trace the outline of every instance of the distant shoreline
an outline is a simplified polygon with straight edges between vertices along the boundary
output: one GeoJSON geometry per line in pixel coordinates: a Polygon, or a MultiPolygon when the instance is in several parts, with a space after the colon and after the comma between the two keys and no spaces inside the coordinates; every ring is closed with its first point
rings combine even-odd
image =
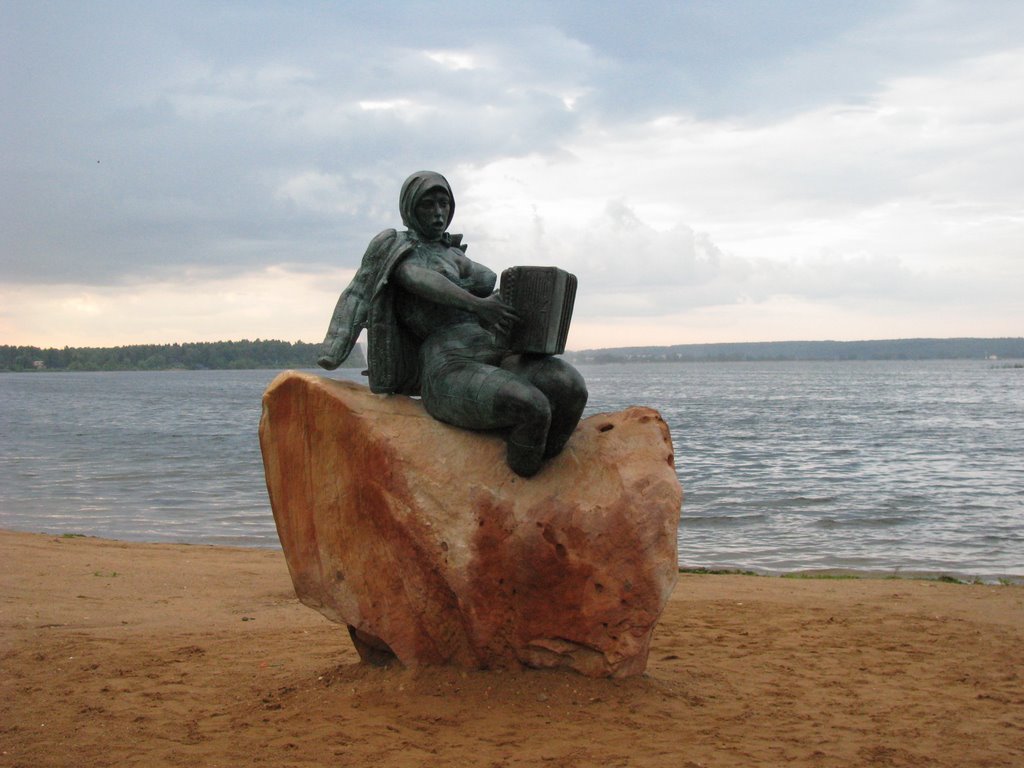
{"type": "MultiPolygon", "coordinates": [[[[314,368],[321,349],[321,344],[256,339],[252,340],[139,345],[115,347],[43,348],[28,346],[0,346],[0,372],[73,371],[158,371],[181,370],[248,370],[302,368],[314,368]]],[[[357,345],[342,367],[349,368],[365,368],[366,364],[362,349],[357,345]]]]}
{"type": "Polygon", "coordinates": [[[669,362],[803,361],[890,360],[946,360],[969,359],[993,361],[1024,360],[1024,337],[1000,338],[931,338],[847,341],[797,341],[688,344],[664,346],[643,346],[585,350],[566,353],[566,359],[577,364],[669,362]]]}
{"type": "MultiPolygon", "coordinates": [[[[705,362],[853,361],[980,360],[1006,364],[1024,360],[1024,337],[987,338],[927,338],[890,340],[741,342],[600,348],[565,352],[564,359],[575,364],[705,362]]],[[[71,371],[263,370],[315,369],[320,344],[257,339],[232,342],[204,342],[95,348],[47,348],[0,345],[0,372],[71,371]]],[[[350,369],[363,369],[367,366],[362,347],[358,344],[341,367],[350,369]]]]}

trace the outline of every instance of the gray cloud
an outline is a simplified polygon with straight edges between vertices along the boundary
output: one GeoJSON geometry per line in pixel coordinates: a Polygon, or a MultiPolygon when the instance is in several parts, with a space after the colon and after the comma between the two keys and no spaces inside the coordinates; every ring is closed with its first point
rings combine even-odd
{"type": "MultiPolygon", "coordinates": [[[[372,233],[397,223],[397,187],[412,169],[435,168],[473,185],[492,168],[518,173],[510,158],[556,169],[523,177],[526,196],[570,173],[583,180],[560,188],[588,213],[563,221],[552,201],[539,202],[529,222],[532,255],[573,268],[589,288],[580,305],[583,316],[644,316],[793,295],[808,300],[856,304],[869,299],[944,300],[958,281],[1012,282],[1019,236],[1021,119],[999,68],[1017,66],[1018,57],[984,59],[970,78],[958,69],[964,59],[1018,47],[1024,9],[1019,3],[837,3],[810,9],[804,2],[648,3],[625,14],[617,2],[538,2],[503,7],[467,2],[360,4],[210,3],[5,3],[0,10],[0,155],[5,177],[0,212],[0,279],[7,283],[109,285],[170,279],[194,266],[216,276],[282,265],[301,273],[355,265],[372,233]],[[784,258],[761,251],[769,241],[795,250],[784,258]],[[961,268],[966,254],[1000,272],[961,268]]],[[[521,258],[507,233],[484,210],[502,201],[460,196],[460,220],[482,260],[521,258]]]]}
{"type": "Polygon", "coordinates": [[[230,269],[281,260],[280,244],[289,243],[289,260],[326,262],[335,259],[339,245],[393,220],[397,184],[412,169],[488,162],[493,157],[552,150],[578,120],[565,101],[587,88],[587,74],[599,66],[585,47],[550,28],[515,28],[464,39],[421,10],[391,29],[385,14],[304,14],[305,27],[278,6],[244,14],[195,6],[172,21],[167,10],[148,17],[128,6],[100,6],[108,12],[44,7],[36,14],[18,8],[5,94],[13,119],[2,146],[13,194],[0,212],[5,277],[18,280],[103,282],[178,264],[214,262],[230,269]],[[294,178],[314,171],[334,178],[350,199],[339,210],[300,206],[279,191],[294,178]],[[447,67],[444,55],[453,52],[474,60],[472,69],[447,67]],[[256,32],[270,32],[269,49],[255,43],[256,32]],[[204,25],[186,25],[177,18],[204,19],[204,25]],[[249,252],[229,246],[239,241],[252,244],[249,252]]]}

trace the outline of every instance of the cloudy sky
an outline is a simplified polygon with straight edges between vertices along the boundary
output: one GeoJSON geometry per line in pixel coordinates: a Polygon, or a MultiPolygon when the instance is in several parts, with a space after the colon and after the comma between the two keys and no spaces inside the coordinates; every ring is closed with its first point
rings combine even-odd
{"type": "Polygon", "coordinates": [[[435,169],[450,178],[458,204],[452,231],[465,233],[470,256],[498,271],[513,264],[556,264],[578,274],[580,289],[569,347],[773,340],[1024,335],[1024,4],[1017,0],[805,1],[464,2],[194,2],[0,0],[0,344],[95,346],[252,338],[317,341],[371,236],[398,224],[397,190],[412,170],[435,169]]]}

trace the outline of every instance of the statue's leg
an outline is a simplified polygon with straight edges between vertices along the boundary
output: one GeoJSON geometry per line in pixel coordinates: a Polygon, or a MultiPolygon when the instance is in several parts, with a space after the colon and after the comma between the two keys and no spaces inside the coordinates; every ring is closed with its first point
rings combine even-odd
{"type": "Polygon", "coordinates": [[[461,362],[428,371],[423,392],[423,401],[427,411],[440,420],[460,427],[483,430],[507,428],[507,464],[520,476],[531,476],[539,470],[543,461],[552,414],[548,396],[522,376],[494,365],[472,362],[461,362]]]}
{"type": "Polygon", "coordinates": [[[549,356],[521,354],[510,356],[503,361],[502,367],[524,378],[542,392],[550,403],[551,422],[543,454],[544,458],[550,458],[560,453],[579,422],[587,402],[588,394],[584,380],[577,370],[560,358],[549,356]]]}
{"type": "Polygon", "coordinates": [[[507,380],[496,393],[494,403],[496,420],[512,426],[507,438],[507,450],[506,459],[510,468],[520,476],[529,477],[537,473],[542,466],[552,417],[551,409],[547,398],[539,389],[523,379],[516,377],[507,380]]]}

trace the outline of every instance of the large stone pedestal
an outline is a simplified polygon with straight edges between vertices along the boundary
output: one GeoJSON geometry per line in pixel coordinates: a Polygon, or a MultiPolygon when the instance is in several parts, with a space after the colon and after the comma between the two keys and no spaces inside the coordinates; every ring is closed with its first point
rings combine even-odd
{"type": "Polygon", "coordinates": [[[375,395],[359,385],[288,371],[277,377],[264,394],[260,438],[273,513],[296,591],[303,603],[348,626],[363,659],[380,662],[396,657],[407,665],[448,663],[476,668],[511,666],[569,667],[589,676],[627,676],[644,671],[650,637],[677,577],[676,535],[681,499],[668,429],[656,411],[641,407],[584,419],[564,451],[531,479],[519,478],[506,467],[502,437],[452,428],[429,417],[416,399],[375,395]]]}

